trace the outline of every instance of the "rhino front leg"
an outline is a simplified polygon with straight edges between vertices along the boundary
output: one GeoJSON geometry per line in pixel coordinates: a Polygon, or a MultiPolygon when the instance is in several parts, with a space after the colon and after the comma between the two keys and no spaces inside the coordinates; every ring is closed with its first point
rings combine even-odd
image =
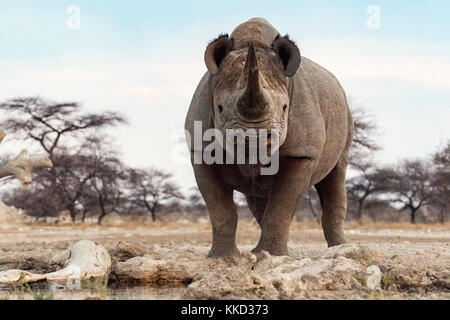
{"type": "Polygon", "coordinates": [[[235,240],[237,224],[237,212],[235,204],[233,200],[233,190],[225,185],[221,176],[216,167],[202,164],[198,165],[194,164],[193,166],[196,179],[199,189],[202,194],[208,208],[212,225],[213,245],[207,257],[211,258],[231,256],[239,254],[235,240]]]}
{"type": "Polygon", "coordinates": [[[346,157],[343,157],[337,164],[333,170],[322,181],[315,185],[315,187],[318,192],[320,198],[323,215],[322,216],[322,225],[325,237],[329,247],[330,247],[342,244],[346,242],[344,235],[344,221],[346,216],[347,202],[345,183],[346,170],[347,164],[346,157]]]}
{"type": "Polygon", "coordinates": [[[273,255],[288,255],[287,245],[289,234],[289,229],[296,207],[309,188],[311,177],[315,163],[309,159],[303,158],[280,158],[280,170],[277,175],[275,185],[272,191],[263,216],[261,220],[261,236],[257,246],[252,252],[257,252],[264,250],[273,255]]]}

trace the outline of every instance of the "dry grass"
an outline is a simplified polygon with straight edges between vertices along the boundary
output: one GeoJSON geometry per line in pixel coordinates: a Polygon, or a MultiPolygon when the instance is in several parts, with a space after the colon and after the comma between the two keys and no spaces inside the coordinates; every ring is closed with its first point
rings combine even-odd
{"type": "MultiPolygon", "coordinates": [[[[51,226],[58,227],[69,227],[73,230],[81,231],[96,228],[119,228],[125,230],[133,230],[141,228],[162,229],[173,230],[182,229],[211,230],[211,224],[208,217],[201,218],[196,221],[193,221],[180,214],[173,213],[153,222],[149,217],[139,217],[137,218],[114,215],[106,217],[102,225],[98,226],[95,218],[87,219],[86,223],[77,222],[74,224],[70,222],[51,226]]],[[[445,231],[450,230],[450,222],[429,224],[417,223],[419,224],[412,224],[408,222],[391,222],[379,221],[381,222],[366,221],[362,224],[356,221],[348,221],[344,224],[346,229],[363,230],[382,230],[386,229],[420,231],[445,231]]],[[[295,230],[321,229],[321,225],[314,220],[307,220],[301,221],[293,220],[291,228],[295,230]]],[[[255,219],[239,219],[238,226],[238,230],[255,229],[260,229],[255,219]]],[[[41,228],[49,225],[41,222],[33,222],[28,225],[32,228],[41,228]]]]}
{"type": "Polygon", "coordinates": [[[347,221],[346,224],[346,228],[349,229],[372,230],[389,229],[412,230],[424,230],[443,231],[450,230],[450,221],[443,224],[439,223],[427,224],[417,223],[419,224],[412,224],[408,222],[387,222],[383,221],[377,222],[365,222],[362,224],[360,224],[356,221],[347,221]]]}
{"type": "MultiPolygon", "coordinates": [[[[154,222],[148,217],[131,218],[114,215],[108,216],[104,221],[104,225],[98,226],[95,218],[88,219],[85,224],[65,221],[61,224],[32,223],[25,226],[18,224],[6,226],[4,239],[0,246],[4,266],[25,266],[29,269],[41,270],[49,257],[68,248],[76,241],[83,239],[89,239],[103,245],[112,253],[120,242],[136,247],[137,251],[149,255],[154,255],[155,259],[181,261],[185,258],[201,261],[206,255],[211,244],[211,224],[207,215],[192,222],[189,216],[180,213],[164,214],[160,213],[161,220],[154,222]]],[[[448,251],[450,224],[419,224],[413,225],[407,222],[366,222],[362,225],[354,221],[348,221],[346,225],[348,241],[356,246],[366,246],[375,252],[374,260],[365,260],[364,265],[373,263],[379,265],[383,273],[381,293],[377,292],[333,291],[309,292],[309,298],[355,298],[360,299],[423,298],[424,287],[434,295],[424,297],[447,298],[449,256],[448,251]]],[[[124,291],[110,291],[103,281],[80,292],[57,291],[52,295],[45,291],[18,290],[11,292],[0,291],[0,299],[107,299],[141,297],[155,298],[172,297],[180,291],[157,291],[135,287],[128,288],[124,291]]],[[[322,257],[328,249],[320,225],[314,221],[300,221],[294,220],[292,224],[289,244],[290,252],[295,259],[309,258],[313,260],[322,257]]],[[[254,219],[240,218],[238,225],[238,246],[242,253],[254,247],[260,236],[259,226],[254,219]]]]}

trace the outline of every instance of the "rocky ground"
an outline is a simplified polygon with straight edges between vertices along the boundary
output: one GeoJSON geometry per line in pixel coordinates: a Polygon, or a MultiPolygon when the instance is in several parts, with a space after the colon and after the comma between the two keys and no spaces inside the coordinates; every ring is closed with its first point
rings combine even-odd
{"type": "Polygon", "coordinates": [[[294,223],[291,229],[290,257],[273,257],[266,253],[256,256],[249,252],[257,242],[259,235],[258,227],[252,222],[241,221],[238,232],[238,246],[242,254],[237,257],[226,259],[205,259],[211,242],[210,225],[206,220],[195,223],[184,221],[164,223],[111,224],[100,227],[93,224],[53,226],[43,224],[33,225],[11,225],[3,224],[0,228],[0,272],[12,269],[20,269],[40,273],[51,272],[62,268],[60,256],[78,240],[87,239],[106,247],[112,259],[111,272],[108,279],[99,284],[83,284],[82,289],[72,289],[62,284],[43,284],[31,286],[0,286],[0,299],[50,298],[57,299],[236,299],[450,299],[450,225],[420,226],[413,227],[377,225],[362,227],[348,226],[347,234],[350,244],[328,249],[320,229],[312,224],[294,223]]]}

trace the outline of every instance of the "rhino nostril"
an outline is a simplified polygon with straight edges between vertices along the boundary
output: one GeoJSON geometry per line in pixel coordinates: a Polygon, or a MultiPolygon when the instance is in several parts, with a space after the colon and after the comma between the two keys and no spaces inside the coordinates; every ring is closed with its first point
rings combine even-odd
{"type": "Polygon", "coordinates": [[[219,105],[218,108],[219,113],[222,113],[223,111],[223,106],[221,105],[219,105]]]}

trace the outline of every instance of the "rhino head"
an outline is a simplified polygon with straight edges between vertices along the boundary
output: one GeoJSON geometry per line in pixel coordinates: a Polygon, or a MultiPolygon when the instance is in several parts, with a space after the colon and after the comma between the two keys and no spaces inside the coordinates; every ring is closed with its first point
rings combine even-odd
{"type": "Polygon", "coordinates": [[[255,129],[258,134],[260,129],[266,129],[269,134],[266,144],[270,145],[270,130],[276,130],[278,137],[278,147],[282,145],[286,137],[287,132],[289,108],[289,78],[295,74],[300,64],[301,57],[298,47],[287,37],[276,36],[271,46],[258,41],[249,41],[247,46],[234,49],[234,40],[227,35],[223,35],[208,45],[205,54],[205,63],[212,76],[210,84],[210,91],[212,95],[213,105],[212,115],[215,128],[221,131],[225,137],[227,129],[255,129]]]}

